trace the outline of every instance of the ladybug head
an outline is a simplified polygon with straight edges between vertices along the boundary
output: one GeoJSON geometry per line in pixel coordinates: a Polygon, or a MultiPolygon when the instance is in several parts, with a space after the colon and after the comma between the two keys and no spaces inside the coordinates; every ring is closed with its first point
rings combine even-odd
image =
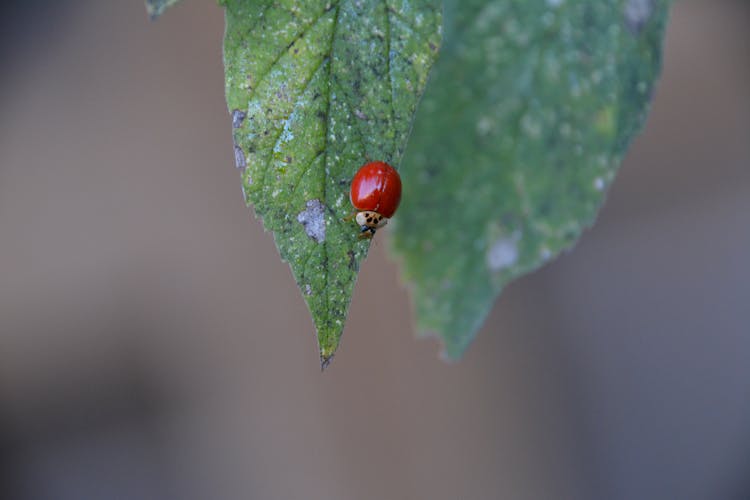
{"type": "Polygon", "coordinates": [[[376,232],[374,230],[382,227],[387,224],[388,220],[377,212],[371,211],[361,211],[357,213],[355,220],[361,227],[363,232],[370,229],[372,233],[376,232]]]}

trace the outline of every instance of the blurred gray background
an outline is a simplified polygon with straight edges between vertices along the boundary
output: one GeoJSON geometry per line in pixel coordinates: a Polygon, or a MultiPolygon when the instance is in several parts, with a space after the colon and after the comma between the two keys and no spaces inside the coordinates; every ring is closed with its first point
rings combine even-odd
{"type": "Polygon", "coordinates": [[[185,1],[154,24],[148,21],[141,1],[5,2],[0,23],[0,498],[14,500],[161,499],[169,500],[310,499],[350,500],[470,499],[750,499],[750,183],[750,3],[741,0],[683,1],[675,3],[666,39],[664,72],[645,131],[634,143],[598,221],[572,252],[507,288],[463,361],[450,365],[438,360],[436,342],[414,339],[408,296],[387,253],[387,230],[379,235],[360,275],[341,349],[331,367],[321,375],[311,321],[286,264],[279,261],[272,239],[244,206],[232,151],[230,121],[223,98],[221,51],[223,12],[213,1],[185,1]]]}

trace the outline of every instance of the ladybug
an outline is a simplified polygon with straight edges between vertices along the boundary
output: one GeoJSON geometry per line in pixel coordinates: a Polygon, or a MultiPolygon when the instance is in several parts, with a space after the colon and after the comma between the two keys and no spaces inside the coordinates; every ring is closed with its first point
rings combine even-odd
{"type": "Polygon", "coordinates": [[[361,238],[372,238],[376,230],[384,226],[393,215],[398,207],[401,197],[402,186],[399,174],[391,165],[381,161],[374,161],[363,165],[356,173],[351,183],[350,196],[351,203],[357,211],[354,217],[356,222],[360,227],[361,238]]]}

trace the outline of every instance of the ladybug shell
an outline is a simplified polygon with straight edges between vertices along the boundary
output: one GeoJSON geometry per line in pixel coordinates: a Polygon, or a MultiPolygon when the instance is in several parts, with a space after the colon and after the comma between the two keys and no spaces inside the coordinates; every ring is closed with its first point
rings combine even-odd
{"type": "Polygon", "coordinates": [[[360,211],[371,211],[376,212],[386,218],[392,217],[398,207],[401,197],[402,186],[399,174],[393,167],[382,161],[374,161],[366,164],[359,169],[352,181],[350,193],[350,199],[353,206],[360,211]]]}

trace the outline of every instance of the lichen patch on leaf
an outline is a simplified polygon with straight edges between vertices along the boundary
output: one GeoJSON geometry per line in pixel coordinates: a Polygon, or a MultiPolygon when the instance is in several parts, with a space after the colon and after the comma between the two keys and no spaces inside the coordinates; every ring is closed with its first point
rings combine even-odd
{"type": "Polygon", "coordinates": [[[235,129],[240,128],[246,117],[246,114],[243,110],[236,109],[231,112],[232,118],[232,128],[235,129]]]}
{"type": "Polygon", "coordinates": [[[239,145],[235,144],[234,145],[235,166],[239,169],[242,169],[246,168],[246,161],[244,153],[242,149],[239,145]]]}
{"type": "Polygon", "coordinates": [[[288,262],[314,320],[322,364],[327,364],[338,347],[360,262],[366,257],[369,241],[358,239],[356,226],[345,220],[351,209],[348,203],[348,186],[355,171],[367,161],[380,160],[399,165],[415,111],[440,44],[441,32],[440,0],[387,0],[373,3],[354,0],[291,2],[251,0],[224,0],[227,26],[224,43],[225,80],[227,104],[231,114],[236,164],[241,165],[243,190],[247,201],[274,235],[281,257],[288,262]]]}
{"type": "Polygon", "coordinates": [[[489,247],[486,257],[488,267],[491,272],[497,272],[515,265],[519,256],[519,252],[518,243],[521,237],[521,232],[516,232],[509,236],[503,236],[496,239],[489,247]]]}
{"type": "Polygon", "coordinates": [[[298,214],[297,219],[303,226],[307,235],[316,242],[320,243],[325,241],[326,224],[325,217],[325,207],[319,200],[315,199],[306,202],[306,209],[298,214]]]}

